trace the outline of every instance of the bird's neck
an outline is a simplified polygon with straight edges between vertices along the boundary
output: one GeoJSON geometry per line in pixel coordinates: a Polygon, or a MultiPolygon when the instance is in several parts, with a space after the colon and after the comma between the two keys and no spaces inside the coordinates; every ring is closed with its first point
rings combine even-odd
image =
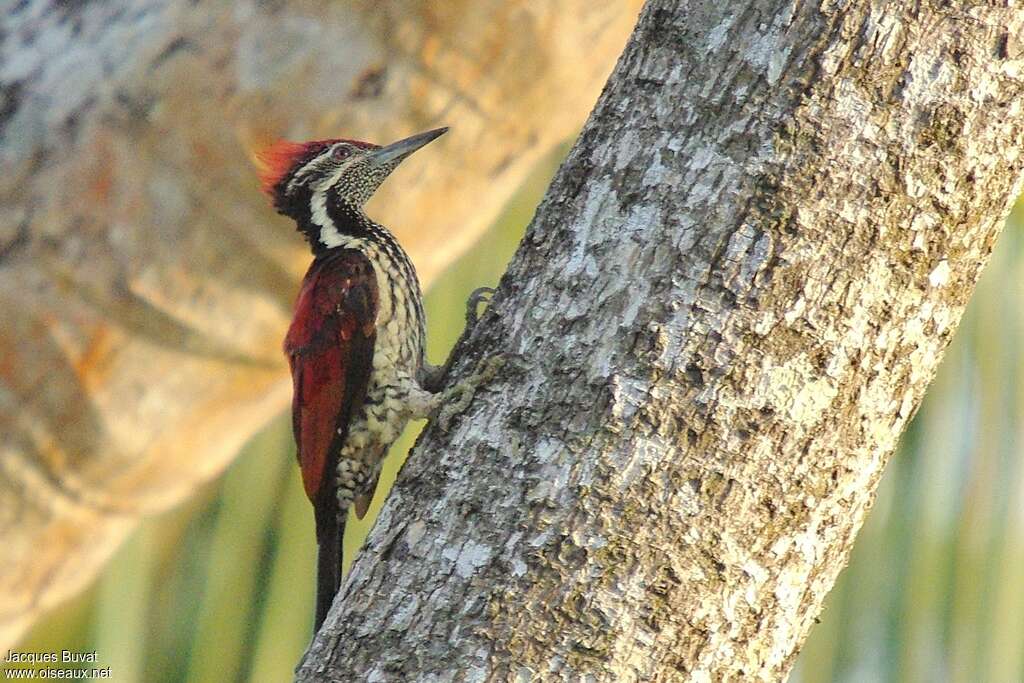
{"type": "Polygon", "coordinates": [[[315,199],[310,203],[311,209],[306,225],[300,224],[300,228],[306,235],[317,258],[323,257],[338,249],[356,249],[365,253],[379,270],[392,273],[419,297],[420,291],[417,275],[411,260],[394,235],[385,227],[369,218],[361,208],[344,201],[330,201],[319,204],[315,199]]]}
{"type": "Polygon", "coordinates": [[[339,200],[326,194],[314,195],[309,198],[308,209],[304,214],[296,217],[299,229],[307,239],[315,256],[324,255],[337,248],[355,248],[365,250],[365,247],[376,244],[382,247],[400,248],[393,234],[383,226],[370,219],[360,207],[343,200],[339,200]]]}
{"type": "Polygon", "coordinates": [[[376,272],[381,293],[381,307],[378,313],[388,320],[395,319],[412,328],[416,340],[412,351],[417,363],[422,363],[425,346],[425,322],[421,289],[414,265],[393,234],[386,228],[368,217],[361,209],[345,204],[329,204],[322,213],[312,212],[310,230],[306,231],[317,259],[324,259],[341,249],[355,249],[365,254],[376,272]],[[395,297],[398,291],[402,292],[402,297],[395,297]]]}

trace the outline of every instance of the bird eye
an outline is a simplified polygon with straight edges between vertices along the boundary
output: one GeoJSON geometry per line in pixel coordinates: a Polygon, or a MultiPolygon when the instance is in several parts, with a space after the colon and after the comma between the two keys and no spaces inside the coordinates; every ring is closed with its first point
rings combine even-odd
{"type": "Polygon", "coordinates": [[[339,161],[344,159],[350,154],[350,150],[345,146],[340,146],[335,148],[332,152],[332,158],[339,161]]]}

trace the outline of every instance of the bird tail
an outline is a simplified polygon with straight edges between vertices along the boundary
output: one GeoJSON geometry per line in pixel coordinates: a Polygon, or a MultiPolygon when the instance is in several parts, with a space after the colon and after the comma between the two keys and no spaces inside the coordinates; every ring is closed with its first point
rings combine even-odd
{"type": "Polygon", "coordinates": [[[344,535],[344,518],[339,515],[336,505],[316,506],[315,513],[318,553],[316,611],[314,633],[318,631],[323,623],[340,587],[342,568],[342,542],[344,535]]]}

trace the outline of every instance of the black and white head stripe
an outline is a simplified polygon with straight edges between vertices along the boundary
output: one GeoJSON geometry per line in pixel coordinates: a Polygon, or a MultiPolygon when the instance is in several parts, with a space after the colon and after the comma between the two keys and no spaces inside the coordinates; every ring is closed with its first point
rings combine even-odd
{"type": "Polygon", "coordinates": [[[393,170],[409,155],[446,132],[447,127],[412,136],[383,147],[371,143],[342,139],[313,141],[305,143],[280,142],[257,155],[262,166],[261,179],[264,191],[271,195],[277,211],[295,219],[315,251],[347,245],[353,237],[363,238],[363,223],[368,222],[361,208],[393,170]]]}
{"type": "Polygon", "coordinates": [[[321,184],[325,181],[329,183],[336,182],[341,176],[345,168],[369,151],[375,150],[379,147],[370,143],[340,140],[332,142],[307,159],[302,163],[296,165],[283,188],[286,193],[295,191],[299,186],[306,184],[312,187],[321,184]]]}

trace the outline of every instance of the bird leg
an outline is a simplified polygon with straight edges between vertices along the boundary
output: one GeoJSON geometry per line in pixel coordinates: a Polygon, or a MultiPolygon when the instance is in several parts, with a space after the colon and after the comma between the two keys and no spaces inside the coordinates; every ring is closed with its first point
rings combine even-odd
{"type": "Polygon", "coordinates": [[[435,417],[443,430],[447,431],[452,419],[463,412],[470,404],[478,389],[496,376],[498,372],[506,363],[507,358],[505,354],[498,355],[482,359],[477,363],[472,374],[449,387],[434,393],[429,392],[422,388],[414,388],[409,392],[406,403],[408,419],[417,419],[435,417]]]}
{"type": "Polygon", "coordinates": [[[468,339],[479,319],[478,310],[481,303],[488,303],[495,290],[489,287],[480,287],[473,291],[467,301],[465,327],[444,365],[440,366],[425,365],[422,372],[420,384],[425,391],[415,402],[413,412],[423,416],[436,415],[439,424],[446,432],[453,417],[461,413],[469,406],[478,388],[493,378],[505,363],[505,358],[503,354],[483,359],[477,363],[473,373],[447,389],[444,384],[455,357],[455,352],[464,341],[468,339]]]}
{"type": "Polygon", "coordinates": [[[506,358],[502,353],[492,357],[481,359],[474,369],[473,374],[445,390],[438,395],[441,399],[437,416],[438,423],[443,431],[448,431],[452,419],[463,412],[471,403],[477,390],[495,377],[500,369],[505,365],[506,358]]]}
{"type": "Polygon", "coordinates": [[[467,301],[466,318],[466,327],[463,332],[463,336],[474,327],[478,321],[478,308],[480,303],[488,303],[495,292],[494,288],[483,286],[475,289],[470,295],[467,301]]]}
{"type": "Polygon", "coordinates": [[[420,385],[426,390],[436,394],[443,390],[447,375],[454,361],[456,351],[464,341],[468,339],[479,319],[478,310],[480,303],[488,303],[495,290],[489,287],[479,287],[472,292],[467,301],[465,319],[465,326],[459,338],[454,345],[445,363],[441,366],[436,366],[425,363],[421,371],[420,385]]]}

